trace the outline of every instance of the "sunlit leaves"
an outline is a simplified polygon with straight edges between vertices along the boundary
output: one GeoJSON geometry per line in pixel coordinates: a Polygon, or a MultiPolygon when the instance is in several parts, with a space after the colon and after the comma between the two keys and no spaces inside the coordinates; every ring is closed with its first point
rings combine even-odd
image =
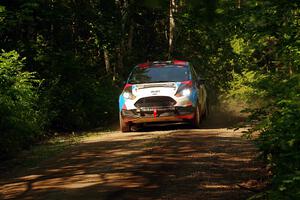
{"type": "Polygon", "coordinates": [[[41,129],[43,126],[44,121],[42,120],[43,116],[39,111],[36,104],[38,99],[36,86],[41,82],[34,77],[34,73],[23,71],[24,64],[24,59],[20,59],[16,51],[6,52],[2,51],[0,55],[0,114],[1,118],[0,123],[0,159],[9,156],[20,149],[30,145],[37,137],[37,136],[42,134],[41,129]]]}

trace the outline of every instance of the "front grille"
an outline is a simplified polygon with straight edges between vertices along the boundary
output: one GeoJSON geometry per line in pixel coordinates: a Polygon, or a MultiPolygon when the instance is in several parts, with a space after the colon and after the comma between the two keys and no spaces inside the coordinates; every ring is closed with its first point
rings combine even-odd
{"type": "Polygon", "coordinates": [[[176,103],[176,101],[170,97],[162,96],[156,96],[152,97],[147,97],[139,99],[135,104],[135,105],[137,108],[150,107],[157,107],[155,108],[164,107],[171,107],[175,105],[176,103]]]}

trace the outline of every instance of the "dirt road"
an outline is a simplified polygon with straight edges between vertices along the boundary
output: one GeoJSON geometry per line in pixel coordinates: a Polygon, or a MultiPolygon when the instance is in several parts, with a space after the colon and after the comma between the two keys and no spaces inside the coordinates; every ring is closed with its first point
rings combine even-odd
{"type": "Polygon", "coordinates": [[[224,200],[245,199],[260,189],[259,179],[265,174],[260,165],[255,159],[257,152],[252,143],[241,138],[241,131],[235,132],[222,125],[211,120],[203,124],[202,129],[189,129],[184,126],[173,126],[143,129],[141,132],[127,133],[114,132],[89,138],[80,144],[67,150],[59,155],[43,162],[38,169],[27,170],[20,175],[13,175],[7,179],[0,178],[0,199],[41,199],[45,200],[64,199],[102,199],[106,200],[121,199],[203,199],[208,200],[220,199],[224,200]]]}

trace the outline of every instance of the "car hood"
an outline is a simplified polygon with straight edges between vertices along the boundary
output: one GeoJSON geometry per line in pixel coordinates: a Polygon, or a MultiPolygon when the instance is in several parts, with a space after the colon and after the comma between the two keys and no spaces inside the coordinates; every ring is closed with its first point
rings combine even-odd
{"type": "Polygon", "coordinates": [[[132,93],[137,97],[156,96],[171,96],[175,95],[176,92],[180,83],[172,82],[165,82],[161,83],[155,83],[137,84],[132,86],[132,93]]]}

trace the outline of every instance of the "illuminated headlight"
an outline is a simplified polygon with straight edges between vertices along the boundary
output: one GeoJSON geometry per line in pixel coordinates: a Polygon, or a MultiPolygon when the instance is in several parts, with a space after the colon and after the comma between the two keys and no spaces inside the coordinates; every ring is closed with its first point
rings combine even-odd
{"type": "Polygon", "coordinates": [[[124,92],[123,94],[124,98],[129,99],[131,95],[129,92],[124,92]]]}
{"type": "Polygon", "coordinates": [[[126,99],[134,100],[135,98],[135,97],[131,92],[125,91],[123,93],[123,97],[126,99]]]}
{"type": "Polygon", "coordinates": [[[185,96],[189,96],[191,94],[191,90],[189,89],[186,89],[182,90],[182,95],[185,96]]]}

